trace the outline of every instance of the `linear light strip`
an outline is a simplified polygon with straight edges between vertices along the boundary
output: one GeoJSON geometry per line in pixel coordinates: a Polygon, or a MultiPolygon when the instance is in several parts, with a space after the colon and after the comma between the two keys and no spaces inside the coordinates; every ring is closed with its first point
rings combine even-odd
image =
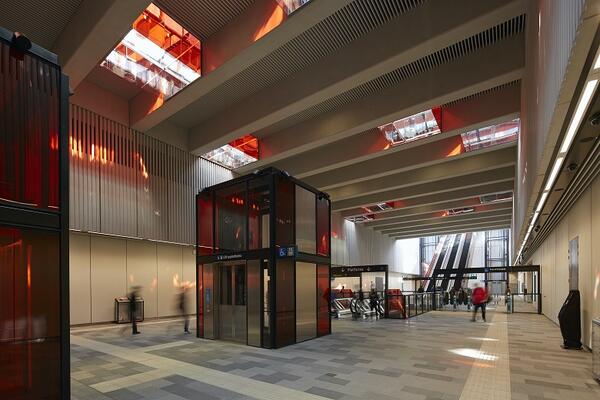
{"type": "Polygon", "coordinates": [[[595,90],[598,83],[597,79],[589,81],[586,85],[581,98],[572,119],[560,149],[560,153],[565,153],[568,151],[577,132],[584,114],[590,102],[595,90]]]}
{"type": "MultiPolygon", "coordinates": [[[[575,137],[587,109],[598,85],[598,79],[594,79],[587,82],[581,97],[572,118],[560,148],[559,155],[556,159],[541,197],[531,220],[517,256],[517,259],[521,257],[526,244],[543,208],[551,190],[560,172],[562,165],[575,137]]],[[[600,54],[595,61],[594,69],[600,68],[600,54]]]]}

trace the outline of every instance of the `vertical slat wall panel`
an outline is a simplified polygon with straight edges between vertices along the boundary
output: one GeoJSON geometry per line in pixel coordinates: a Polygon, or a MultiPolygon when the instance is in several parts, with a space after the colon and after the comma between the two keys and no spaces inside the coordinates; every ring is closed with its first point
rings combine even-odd
{"type": "Polygon", "coordinates": [[[195,194],[202,188],[232,179],[232,172],[218,165],[152,138],[76,105],[71,105],[70,137],[71,141],[70,186],[71,205],[70,210],[71,229],[188,244],[195,244],[195,194]]]}

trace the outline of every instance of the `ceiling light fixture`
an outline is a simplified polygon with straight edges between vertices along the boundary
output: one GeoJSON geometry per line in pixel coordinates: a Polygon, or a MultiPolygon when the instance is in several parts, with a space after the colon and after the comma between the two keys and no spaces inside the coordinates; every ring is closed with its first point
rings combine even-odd
{"type": "MultiPolygon", "coordinates": [[[[557,157],[555,161],[541,196],[539,200],[532,218],[517,254],[517,260],[522,259],[523,253],[526,248],[525,246],[533,230],[550,192],[560,173],[562,165],[569,150],[578,131],[584,115],[588,108],[598,85],[598,79],[592,79],[587,82],[568,127],[557,157]]],[[[600,53],[596,59],[593,70],[600,69],[600,53]]]]}
{"type": "Polygon", "coordinates": [[[590,102],[595,90],[598,83],[597,79],[589,81],[586,85],[581,98],[578,104],[560,149],[560,153],[566,153],[569,149],[571,145],[575,135],[579,127],[584,114],[590,102]]]}

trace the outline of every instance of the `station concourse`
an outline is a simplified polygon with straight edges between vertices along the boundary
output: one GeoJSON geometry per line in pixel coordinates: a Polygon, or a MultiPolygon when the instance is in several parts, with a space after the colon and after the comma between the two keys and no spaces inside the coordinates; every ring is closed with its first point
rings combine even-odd
{"type": "Polygon", "coordinates": [[[598,400],[600,392],[600,0],[127,0],[6,0],[0,3],[0,400],[104,400],[285,399],[530,400],[549,399],[598,400]]]}

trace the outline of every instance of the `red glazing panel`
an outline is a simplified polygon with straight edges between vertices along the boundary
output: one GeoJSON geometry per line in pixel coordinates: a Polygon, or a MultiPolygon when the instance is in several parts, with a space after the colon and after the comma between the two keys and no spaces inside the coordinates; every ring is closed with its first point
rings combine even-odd
{"type": "Polygon", "coordinates": [[[326,264],[321,264],[317,266],[317,335],[320,336],[326,335],[330,333],[330,313],[329,315],[331,296],[329,271],[330,267],[326,264]]]}
{"type": "Polygon", "coordinates": [[[329,244],[330,242],[330,230],[329,217],[330,213],[329,206],[329,200],[325,198],[317,200],[317,251],[319,255],[329,256],[330,252],[329,244]]]}
{"type": "Polygon", "coordinates": [[[58,153],[59,111],[60,92],[59,87],[59,69],[27,54],[19,54],[2,41],[0,45],[0,200],[22,203],[34,207],[48,209],[58,209],[59,177],[58,153]]]}
{"type": "Polygon", "coordinates": [[[204,337],[204,294],[203,287],[204,289],[203,280],[203,265],[201,264],[197,266],[197,297],[198,301],[197,308],[197,332],[198,330],[197,337],[204,337]]]}
{"type": "Polygon", "coordinates": [[[295,230],[294,225],[295,203],[295,185],[293,182],[286,178],[278,176],[276,180],[275,220],[276,224],[275,229],[275,243],[279,246],[289,246],[294,244],[294,238],[295,230]]]}
{"type": "Polygon", "coordinates": [[[59,234],[42,230],[16,229],[0,225],[0,398],[23,399],[51,399],[58,398],[60,365],[59,328],[59,234]]]}
{"type": "Polygon", "coordinates": [[[214,223],[212,193],[201,193],[198,197],[198,201],[197,205],[198,213],[197,229],[198,231],[198,250],[200,255],[213,254],[213,229],[214,223]]]}

